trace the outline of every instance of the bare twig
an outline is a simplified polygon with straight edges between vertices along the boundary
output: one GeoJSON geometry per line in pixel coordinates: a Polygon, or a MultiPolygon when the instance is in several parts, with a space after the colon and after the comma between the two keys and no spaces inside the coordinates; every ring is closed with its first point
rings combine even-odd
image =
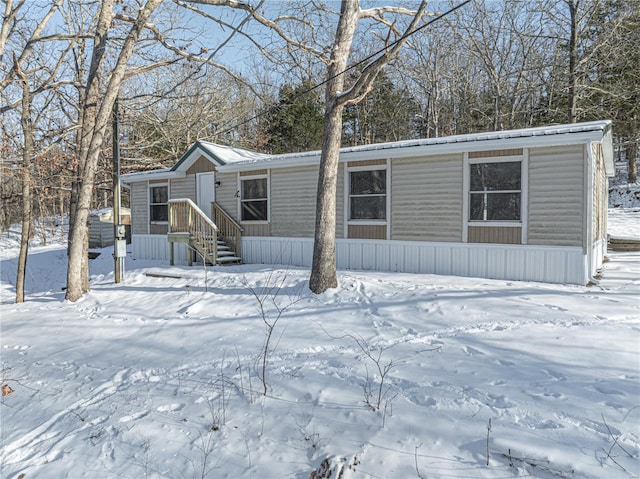
{"type": "Polygon", "coordinates": [[[489,418],[487,428],[486,449],[486,455],[487,459],[486,461],[486,465],[489,466],[490,458],[489,446],[490,438],[490,434],[492,426],[491,423],[491,418],[489,418]]]}
{"type": "Polygon", "coordinates": [[[425,479],[421,474],[418,465],[418,452],[417,454],[418,449],[422,446],[422,443],[417,446],[415,446],[414,452],[415,464],[416,472],[419,479],[425,479]]]}

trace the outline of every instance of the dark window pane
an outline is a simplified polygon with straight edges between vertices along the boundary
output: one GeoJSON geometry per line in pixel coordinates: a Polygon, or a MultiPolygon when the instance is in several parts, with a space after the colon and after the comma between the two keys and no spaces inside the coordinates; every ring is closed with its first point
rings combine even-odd
{"type": "Polygon", "coordinates": [[[168,221],[168,208],[167,204],[159,204],[157,205],[151,205],[150,210],[151,221],[168,221]]]}
{"type": "Polygon", "coordinates": [[[350,172],[350,194],[353,195],[381,194],[386,194],[386,170],[375,170],[369,171],[350,172]]]}
{"type": "Polygon", "coordinates": [[[508,220],[516,221],[520,220],[520,193],[472,193],[470,196],[470,208],[469,219],[473,221],[510,221],[508,220]]]}
{"type": "Polygon", "coordinates": [[[504,162],[500,163],[482,163],[470,165],[470,187],[471,191],[519,190],[521,189],[521,162],[504,162]]]}
{"type": "Polygon", "coordinates": [[[151,197],[152,195],[151,203],[167,203],[168,199],[168,186],[161,186],[159,187],[151,187],[151,197]]]}
{"type": "Polygon", "coordinates": [[[487,221],[520,220],[520,193],[496,193],[496,194],[487,194],[487,221]]]}
{"type": "Polygon", "coordinates": [[[368,197],[351,197],[351,206],[350,219],[386,219],[386,196],[372,196],[368,197]]]}
{"type": "Polygon", "coordinates": [[[242,201],[242,221],[267,221],[267,200],[262,200],[258,201],[242,201]]]}
{"type": "Polygon", "coordinates": [[[267,199],[267,178],[261,178],[259,179],[251,179],[242,181],[242,199],[250,200],[255,199],[267,199]]]}
{"type": "Polygon", "coordinates": [[[481,193],[482,194],[470,194],[470,220],[484,220],[484,211],[485,207],[484,200],[485,194],[481,193]]]}

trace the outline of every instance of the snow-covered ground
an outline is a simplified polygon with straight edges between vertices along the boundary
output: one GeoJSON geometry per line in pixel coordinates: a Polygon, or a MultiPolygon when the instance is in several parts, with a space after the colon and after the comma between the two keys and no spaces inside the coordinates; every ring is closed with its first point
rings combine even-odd
{"type": "MultiPolygon", "coordinates": [[[[28,303],[13,305],[17,245],[13,231],[0,239],[1,383],[6,386],[0,405],[1,438],[0,471],[1,478],[308,478],[326,458],[334,479],[343,467],[343,478],[636,478],[640,476],[640,254],[612,253],[599,286],[585,287],[439,276],[341,271],[339,287],[316,297],[307,291],[308,270],[246,265],[222,268],[170,267],[163,262],[127,260],[124,284],[113,284],[111,249],[91,262],[92,291],[76,303],[64,302],[65,250],[60,244],[34,248],[29,259],[28,303]],[[264,359],[267,322],[273,328],[264,359]]],[[[609,232],[640,238],[640,210],[611,210],[609,232]]]]}

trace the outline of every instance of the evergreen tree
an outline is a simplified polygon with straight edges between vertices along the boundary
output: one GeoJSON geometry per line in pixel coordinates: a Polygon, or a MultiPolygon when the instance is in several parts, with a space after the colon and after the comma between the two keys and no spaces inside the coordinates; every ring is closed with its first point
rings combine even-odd
{"type": "Polygon", "coordinates": [[[312,86],[311,80],[306,80],[301,84],[293,86],[288,84],[280,88],[278,102],[263,119],[259,128],[263,137],[263,148],[274,154],[314,150],[319,150],[322,145],[323,123],[323,106],[316,91],[309,91],[312,86]]]}
{"type": "Polygon", "coordinates": [[[343,145],[350,146],[395,141],[418,137],[416,118],[420,109],[407,89],[397,86],[388,75],[381,72],[375,82],[372,91],[358,104],[345,107],[343,115],[343,145]]]}

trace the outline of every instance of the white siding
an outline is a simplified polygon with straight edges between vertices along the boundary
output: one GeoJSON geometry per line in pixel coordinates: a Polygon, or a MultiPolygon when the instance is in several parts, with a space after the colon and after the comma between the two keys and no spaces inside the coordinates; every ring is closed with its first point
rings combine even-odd
{"type": "Polygon", "coordinates": [[[584,189],[586,161],[583,144],[560,147],[531,149],[529,155],[529,168],[528,243],[532,245],[571,246],[583,246],[584,230],[584,189]]]}
{"type": "MultiPolygon", "coordinates": [[[[435,243],[411,241],[338,239],[336,255],[338,269],[349,269],[463,276],[495,279],[533,281],[566,284],[587,284],[586,259],[581,248],[516,245],[473,244],[457,243],[435,243]]],[[[313,253],[313,240],[309,238],[245,237],[243,241],[243,263],[276,264],[310,267],[313,253]]]]}
{"type": "MultiPolygon", "coordinates": [[[[337,239],[337,268],[343,269],[449,275],[508,280],[534,281],[565,284],[584,284],[588,281],[586,257],[582,252],[582,248],[515,245],[498,245],[451,243],[435,243],[404,241],[382,241],[337,239]]],[[[274,264],[310,267],[313,253],[313,239],[307,238],[256,237],[243,237],[243,262],[251,264],[274,264]]],[[[149,259],[169,261],[169,244],[165,235],[132,235],[132,254],[134,259],[149,259]]],[[[175,243],[175,263],[181,265],[187,264],[187,251],[184,244],[175,243]]]]}
{"type": "Polygon", "coordinates": [[[401,159],[393,160],[391,170],[391,239],[397,240],[462,242],[463,158],[461,154],[442,157],[401,159]]]}
{"type": "MultiPolygon", "coordinates": [[[[143,235],[133,234],[131,250],[133,259],[139,259],[162,260],[167,266],[169,263],[169,243],[166,235],[143,235]]],[[[176,265],[188,265],[187,256],[188,248],[186,244],[182,243],[174,243],[174,261],[176,265]]]]}

